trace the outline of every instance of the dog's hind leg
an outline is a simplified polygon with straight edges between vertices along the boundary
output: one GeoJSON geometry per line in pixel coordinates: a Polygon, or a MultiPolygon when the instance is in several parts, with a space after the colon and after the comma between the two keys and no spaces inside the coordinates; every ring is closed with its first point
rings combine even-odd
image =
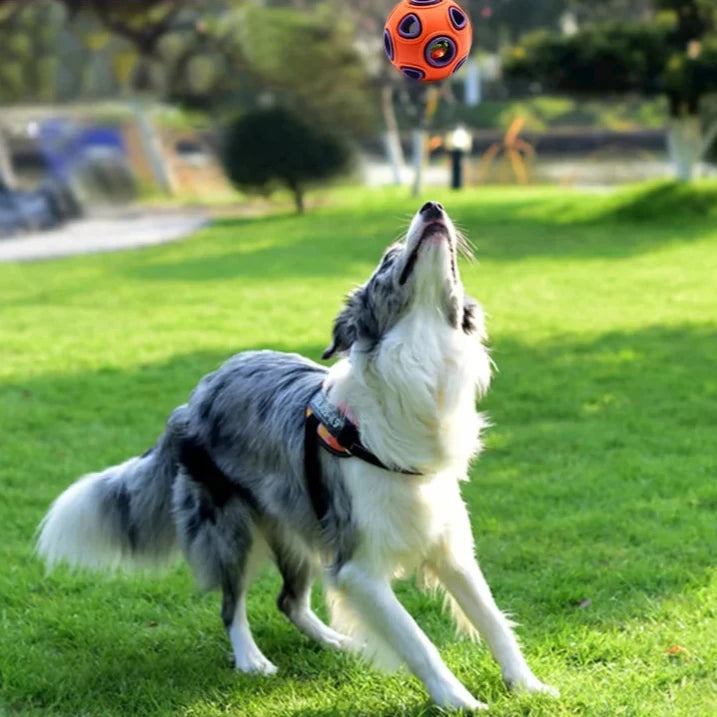
{"type": "Polygon", "coordinates": [[[276,673],[278,668],[265,657],[254,641],[247,618],[246,609],[246,590],[238,589],[234,586],[227,585],[223,587],[222,616],[233,649],[236,669],[243,672],[270,675],[276,673]]]}
{"type": "Polygon", "coordinates": [[[223,597],[222,601],[221,616],[233,649],[235,665],[238,670],[249,673],[272,674],[278,670],[261,652],[254,641],[248,622],[246,610],[246,594],[252,578],[263,561],[269,557],[266,542],[255,527],[251,511],[237,498],[218,509],[204,491],[197,489],[183,472],[178,479],[174,497],[175,514],[180,542],[201,587],[205,589],[221,588],[223,597]]]}
{"type": "Polygon", "coordinates": [[[340,649],[348,645],[349,638],[337,632],[321,621],[311,608],[311,588],[314,575],[310,561],[276,545],[274,549],[277,564],[284,582],[277,600],[277,606],[298,629],[308,637],[328,647],[340,649]]]}
{"type": "Polygon", "coordinates": [[[233,563],[230,569],[223,565],[222,576],[222,604],[221,613],[233,650],[236,669],[243,672],[270,675],[276,673],[278,668],[265,657],[253,639],[247,616],[246,605],[246,595],[251,579],[261,563],[266,551],[266,547],[263,538],[253,534],[251,546],[243,553],[243,557],[233,563]]]}

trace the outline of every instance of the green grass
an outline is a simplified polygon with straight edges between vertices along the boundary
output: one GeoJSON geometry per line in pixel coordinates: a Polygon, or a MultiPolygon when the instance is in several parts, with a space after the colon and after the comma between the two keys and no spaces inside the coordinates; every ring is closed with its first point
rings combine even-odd
{"type": "MultiPolygon", "coordinates": [[[[494,358],[500,370],[484,407],[493,419],[486,450],[465,487],[483,567],[501,606],[515,615],[530,663],[539,676],[562,689],[559,702],[509,695],[485,647],[458,640],[438,604],[406,583],[399,586],[400,597],[436,642],[448,663],[477,697],[490,703],[492,715],[717,715],[717,521],[717,222],[714,185],[696,192],[657,184],[611,197],[556,189],[483,189],[440,197],[473,239],[481,262],[463,266],[464,282],[487,308],[494,358]]],[[[52,499],[76,476],[139,453],[154,441],[171,409],[184,400],[199,378],[235,351],[259,347],[298,350],[316,359],[328,341],[331,321],[346,290],[364,278],[418,203],[399,192],[335,191],[332,204],[300,218],[289,214],[221,222],[184,242],[149,250],[22,265],[0,265],[0,566],[0,715],[436,715],[420,685],[404,672],[385,677],[353,657],[324,651],[297,633],[273,608],[279,582],[272,571],[262,575],[249,596],[256,641],[281,670],[273,679],[234,675],[218,614],[218,594],[197,594],[186,566],[173,567],[166,576],[45,575],[32,553],[32,532],[52,499]]]]}

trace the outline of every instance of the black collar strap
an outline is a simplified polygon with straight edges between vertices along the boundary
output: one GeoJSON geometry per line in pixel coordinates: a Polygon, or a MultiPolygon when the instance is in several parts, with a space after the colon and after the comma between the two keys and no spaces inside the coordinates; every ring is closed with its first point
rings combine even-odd
{"type": "Polygon", "coordinates": [[[352,422],[334,405],[330,403],[325,393],[321,389],[313,396],[305,410],[305,477],[313,507],[320,522],[326,514],[328,507],[328,498],[321,476],[318,454],[318,445],[337,457],[344,458],[356,457],[384,470],[411,475],[422,475],[417,470],[397,469],[388,467],[373,453],[362,444],[357,426],[352,422]]]}

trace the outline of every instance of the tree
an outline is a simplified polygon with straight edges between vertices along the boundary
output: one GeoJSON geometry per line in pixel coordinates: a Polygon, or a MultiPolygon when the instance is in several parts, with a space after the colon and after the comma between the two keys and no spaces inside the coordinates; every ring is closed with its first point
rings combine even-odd
{"type": "Polygon", "coordinates": [[[717,125],[703,134],[700,115],[702,103],[711,92],[717,91],[717,4],[712,0],[655,0],[658,12],[653,22],[588,24],[573,35],[559,35],[541,32],[526,36],[523,41],[507,52],[503,69],[508,76],[521,79],[541,89],[562,92],[604,94],[619,93],[664,94],[669,102],[668,148],[679,179],[688,180],[693,177],[696,165],[705,154],[717,131],[717,125]]]}
{"type": "Polygon", "coordinates": [[[298,213],[304,212],[304,195],[308,184],[331,178],[347,166],[349,156],[345,145],[332,134],[316,123],[305,120],[293,111],[282,107],[273,107],[249,112],[231,123],[226,133],[223,155],[225,168],[230,179],[241,190],[257,192],[268,192],[277,185],[284,185],[292,192],[298,213]]]}
{"type": "Polygon", "coordinates": [[[351,26],[328,6],[321,5],[311,10],[280,7],[264,7],[254,5],[248,6],[236,36],[262,94],[270,93],[274,100],[322,123],[332,125],[337,133],[365,134],[374,128],[377,102],[358,53],[354,45],[354,37],[351,26]]]}
{"type": "Polygon", "coordinates": [[[494,51],[518,41],[521,36],[538,29],[558,31],[567,13],[580,22],[599,21],[630,18],[638,19],[648,11],[653,0],[457,0],[468,12],[473,20],[475,46],[482,51],[494,51]]]}
{"type": "Polygon", "coordinates": [[[51,2],[22,3],[17,1],[0,0],[0,102],[14,102],[28,99],[50,101],[58,99],[54,80],[59,59],[57,51],[57,41],[64,19],[62,8],[51,2]]]}
{"type": "Polygon", "coordinates": [[[495,51],[503,44],[514,42],[522,35],[537,28],[557,28],[561,16],[571,5],[571,0],[458,0],[469,13],[473,21],[475,45],[483,50],[495,51]]]}
{"type": "Polygon", "coordinates": [[[201,3],[184,0],[60,0],[67,8],[73,21],[82,16],[90,16],[115,37],[122,38],[132,46],[137,56],[129,73],[129,87],[134,92],[150,92],[163,97],[201,105],[203,109],[211,110],[217,97],[230,91],[235,85],[238,71],[244,70],[246,65],[238,44],[233,36],[237,19],[236,11],[242,7],[242,2],[223,0],[207,0],[201,3]]]}

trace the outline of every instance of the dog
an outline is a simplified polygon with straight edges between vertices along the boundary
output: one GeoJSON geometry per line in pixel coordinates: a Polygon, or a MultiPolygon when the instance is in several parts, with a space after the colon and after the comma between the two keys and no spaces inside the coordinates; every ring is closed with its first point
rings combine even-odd
{"type": "Polygon", "coordinates": [[[492,364],[485,344],[484,315],[478,302],[464,292],[456,258],[465,241],[439,202],[426,202],[415,215],[404,238],[388,248],[368,281],[351,293],[333,325],[332,340],[322,358],[340,358],[328,369],[296,354],[257,350],[238,354],[201,380],[187,402],[172,413],[158,442],[143,455],[79,479],[55,500],[39,528],[38,552],[50,569],[59,562],[98,568],[166,562],[180,547],[203,589],[222,589],[221,613],[238,671],[271,675],[277,669],[254,642],[246,614],[246,594],[253,576],[265,559],[273,559],[284,579],[277,606],[302,633],[328,647],[364,649],[376,658],[408,666],[441,708],[485,709],[452,674],[433,645],[391,591],[392,579],[416,573],[426,584],[443,586],[459,624],[482,635],[501,668],[504,681],[515,690],[558,694],[540,681],[528,667],[508,619],[498,609],[476,560],[469,518],[458,487],[480,447],[480,434],[486,423],[475,403],[489,388],[492,364]],[[331,607],[333,628],[324,624],[310,608],[311,585],[322,575],[331,607]]]}

